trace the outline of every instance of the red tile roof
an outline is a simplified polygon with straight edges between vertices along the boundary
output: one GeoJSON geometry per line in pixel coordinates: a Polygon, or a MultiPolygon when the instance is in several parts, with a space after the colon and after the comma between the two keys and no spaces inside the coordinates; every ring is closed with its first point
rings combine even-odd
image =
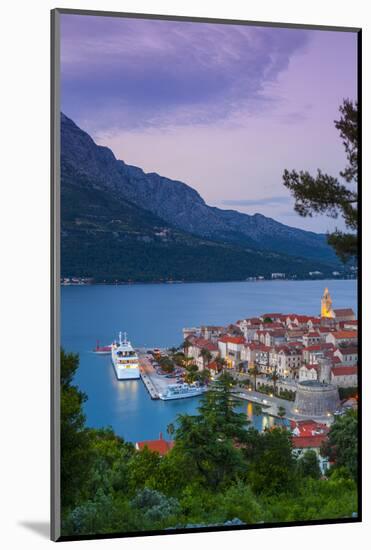
{"type": "Polygon", "coordinates": [[[243,344],[245,341],[246,340],[242,337],[235,337],[226,335],[218,339],[219,342],[228,343],[243,344]]]}
{"type": "Polygon", "coordinates": [[[309,418],[308,420],[297,420],[299,421],[291,420],[290,423],[291,430],[296,428],[300,430],[301,435],[313,435],[313,432],[320,431],[328,433],[329,429],[326,424],[318,422],[309,418]]]}
{"type": "Polygon", "coordinates": [[[321,351],[323,349],[321,345],[312,345],[304,348],[304,351],[312,352],[315,351],[321,351]]]}
{"type": "Polygon", "coordinates": [[[285,336],[285,332],[282,328],[282,330],[275,330],[271,332],[270,333],[271,336],[276,337],[283,337],[285,336]]]}
{"type": "Polygon", "coordinates": [[[313,369],[317,371],[319,369],[319,365],[317,364],[308,364],[306,365],[302,365],[302,367],[307,368],[305,369],[311,370],[313,369]]]}
{"type": "Polygon", "coordinates": [[[201,338],[193,338],[191,341],[192,345],[199,348],[203,349],[207,349],[209,351],[218,351],[218,349],[217,345],[209,340],[201,338]]]}
{"type": "Polygon", "coordinates": [[[149,440],[137,442],[135,446],[136,446],[137,450],[143,450],[146,446],[151,452],[156,452],[163,456],[169,452],[174,445],[174,441],[169,441],[162,439],[156,440],[149,440]]]}
{"type": "Polygon", "coordinates": [[[343,321],[339,322],[339,326],[342,327],[347,326],[358,327],[358,320],[350,320],[346,321],[343,321]]]}
{"type": "Polygon", "coordinates": [[[266,352],[270,352],[272,348],[263,344],[258,344],[255,349],[256,349],[256,351],[266,352]]]}
{"type": "Polygon", "coordinates": [[[354,366],[336,366],[331,369],[333,375],[336,376],[352,375],[356,375],[357,373],[357,366],[353,365],[354,366]]]}
{"type": "Polygon", "coordinates": [[[279,313],[265,313],[261,315],[261,318],[285,318],[286,316],[286,315],[279,313]]]}
{"type": "Polygon", "coordinates": [[[345,331],[337,331],[333,332],[334,337],[337,339],[356,339],[358,334],[357,331],[347,331],[343,330],[345,331]]]}
{"type": "Polygon", "coordinates": [[[259,325],[263,322],[260,319],[255,317],[256,318],[250,318],[244,319],[251,325],[259,325]]]}
{"type": "Polygon", "coordinates": [[[292,443],[294,448],[320,448],[323,442],[326,440],[327,436],[325,433],[320,435],[312,436],[292,436],[292,443]]]}
{"type": "Polygon", "coordinates": [[[298,323],[305,323],[312,319],[310,316],[304,315],[298,315],[294,317],[300,322],[298,323]]]}
{"type": "Polygon", "coordinates": [[[284,326],[282,323],[278,322],[274,322],[270,323],[263,323],[263,326],[266,328],[264,329],[270,331],[275,329],[279,329],[279,330],[284,328],[284,326]]]}
{"type": "Polygon", "coordinates": [[[354,315],[354,313],[352,309],[350,308],[346,308],[342,309],[334,309],[335,316],[341,316],[354,315]]]}
{"type": "Polygon", "coordinates": [[[308,346],[304,348],[304,351],[310,351],[308,352],[315,351],[322,351],[327,350],[334,349],[334,345],[331,343],[322,343],[320,344],[319,344],[308,346]]]}
{"type": "Polygon", "coordinates": [[[286,343],[286,345],[289,347],[297,347],[301,349],[301,350],[304,349],[304,346],[302,342],[298,341],[291,341],[286,343]]]}
{"type": "Polygon", "coordinates": [[[245,348],[249,348],[250,350],[263,351],[271,351],[272,348],[261,343],[256,342],[252,342],[245,345],[245,348]]]}

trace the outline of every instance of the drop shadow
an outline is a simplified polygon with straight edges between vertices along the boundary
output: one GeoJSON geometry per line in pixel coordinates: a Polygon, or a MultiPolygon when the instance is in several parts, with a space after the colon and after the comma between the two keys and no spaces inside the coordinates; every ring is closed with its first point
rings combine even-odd
{"type": "Polygon", "coordinates": [[[23,527],[30,530],[44,538],[50,539],[50,523],[45,521],[46,522],[40,521],[21,521],[17,523],[23,527]]]}

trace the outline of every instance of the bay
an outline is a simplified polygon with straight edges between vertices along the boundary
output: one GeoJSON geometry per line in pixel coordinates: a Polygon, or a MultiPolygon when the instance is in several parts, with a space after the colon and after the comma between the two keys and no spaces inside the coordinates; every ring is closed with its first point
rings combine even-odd
{"type": "MultiPolygon", "coordinates": [[[[129,441],[134,441],[158,438],[161,431],[165,438],[167,425],[175,420],[178,413],[194,414],[197,409],[199,397],[165,402],[151,400],[141,381],[117,381],[109,356],[97,356],[92,351],[98,339],[102,345],[111,343],[118,335],[119,330],[126,331],[134,346],[152,348],[179,345],[182,341],[182,327],[203,325],[225,325],[243,318],[274,312],[319,315],[320,301],[325,286],[329,288],[335,308],[351,307],[357,312],[357,282],[353,280],[331,280],[327,281],[280,281],[172,284],[98,285],[76,286],[63,286],[61,290],[61,342],[65,351],[79,353],[80,365],[74,381],[89,397],[84,406],[88,425],[92,427],[112,426],[115,432],[129,441]]],[[[275,422],[271,417],[254,415],[251,405],[242,402],[241,407],[256,428],[260,429],[275,422]]]]}

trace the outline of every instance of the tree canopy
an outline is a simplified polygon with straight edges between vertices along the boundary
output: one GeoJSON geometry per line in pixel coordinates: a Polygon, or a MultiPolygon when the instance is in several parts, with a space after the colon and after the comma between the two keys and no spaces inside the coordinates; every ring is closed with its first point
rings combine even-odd
{"type": "Polygon", "coordinates": [[[344,169],[339,175],[344,182],[339,181],[338,177],[323,173],[319,168],[316,175],[312,175],[307,171],[285,170],[283,174],[283,185],[290,190],[295,200],[294,208],[297,213],[304,217],[316,214],[326,214],[330,217],[335,218],[341,216],[348,231],[344,232],[337,229],[328,236],[328,241],[338,255],[344,262],[357,256],[358,195],[357,191],[358,175],[358,107],[356,102],[345,99],[339,108],[340,118],[334,121],[335,126],[339,132],[346,153],[347,163],[344,169]]]}
{"type": "Polygon", "coordinates": [[[336,468],[345,468],[349,475],[355,480],[357,480],[358,474],[358,430],[357,411],[349,410],[343,416],[337,417],[329,432],[329,436],[322,448],[322,455],[328,457],[329,461],[334,462],[336,468]]]}
{"type": "Polygon", "coordinates": [[[334,453],[338,465],[329,479],[318,479],[318,460],[308,452],[298,461],[292,453],[291,434],[285,429],[278,426],[260,433],[248,423],[246,413],[242,411],[233,393],[234,380],[226,371],[211,385],[211,389],[202,396],[197,415],[180,414],[168,428],[174,444],[170,451],[164,456],[145,447],[139,451],[131,444],[115,434],[112,428],[96,429],[87,427],[82,407],[86,397],[73,382],[78,365],[78,356],[61,352],[62,531],[63,535],[82,535],[169,529],[200,525],[222,524],[236,518],[243,523],[297,521],[348,517],[357,510],[357,491],[354,478],[349,473],[355,465],[354,444],[354,414],[350,413],[336,421],[330,432],[329,452],[334,453]]]}

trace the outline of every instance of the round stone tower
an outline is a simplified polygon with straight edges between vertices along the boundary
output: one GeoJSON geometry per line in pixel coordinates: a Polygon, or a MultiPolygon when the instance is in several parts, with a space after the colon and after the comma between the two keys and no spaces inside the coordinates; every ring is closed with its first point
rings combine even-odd
{"type": "Polygon", "coordinates": [[[337,387],[330,384],[324,383],[315,380],[311,380],[298,383],[295,402],[295,408],[299,414],[311,417],[323,417],[333,413],[340,406],[340,401],[337,387]]]}

